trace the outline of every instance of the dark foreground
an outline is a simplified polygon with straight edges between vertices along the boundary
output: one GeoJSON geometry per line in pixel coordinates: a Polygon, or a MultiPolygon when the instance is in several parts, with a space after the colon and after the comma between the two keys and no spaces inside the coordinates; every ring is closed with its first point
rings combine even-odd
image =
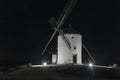
{"type": "Polygon", "coordinates": [[[12,72],[0,77],[0,80],[120,80],[120,70],[118,69],[111,69],[97,68],[91,67],[93,68],[88,67],[72,66],[62,66],[60,67],[35,67],[27,68],[12,72]]]}

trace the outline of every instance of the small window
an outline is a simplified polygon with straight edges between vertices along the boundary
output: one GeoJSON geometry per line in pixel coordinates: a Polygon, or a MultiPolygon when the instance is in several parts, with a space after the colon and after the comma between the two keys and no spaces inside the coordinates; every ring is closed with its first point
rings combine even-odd
{"type": "Polygon", "coordinates": [[[73,49],[75,50],[76,48],[74,45],[73,49]]]}
{"type": "Polygon", "coordinates": [[[75,37],[70,37],[73,39],[75,37]]]}

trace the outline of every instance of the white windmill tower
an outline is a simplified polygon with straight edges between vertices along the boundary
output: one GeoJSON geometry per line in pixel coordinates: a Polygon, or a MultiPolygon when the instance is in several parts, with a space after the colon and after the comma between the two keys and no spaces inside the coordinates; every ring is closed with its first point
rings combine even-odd
{"type": "Polygon", "coordinates": [[[58,48],[58,53],[57,51],[58,57],[57,64],[68,64],[69,63],[82,64],[82,36],[80,34],[76,33],[69,29],[66,31],[65,31],[64,35],[69,43],[70,47],[68,47],[63,39],[63,38],[60,34],[58,37],[58,46],[57,44],[58,48]]]}
{"type": "Polygon", "coordinates": [[[45,48],[42,53],[43,55],[50,43],[53,39],[57,32],[59,32],[58,38],[57,51],[57,55],[53,55],[55,54],[51,55],[53,56],[53,58],[52,62],[58,64],[67,64],[71,63],[82,64],[82,36],[80,34],[76,33],[64,33],[62,29],[61,28],[69,15],[72,9],[77,1],[78,0],[69,0],[67,4],[62,13],[57,21],[56,21],[52,16],[49,20],[50,25],[54,28],[55,31],[54,32],[50,39],[45,47],[45,48]]]}

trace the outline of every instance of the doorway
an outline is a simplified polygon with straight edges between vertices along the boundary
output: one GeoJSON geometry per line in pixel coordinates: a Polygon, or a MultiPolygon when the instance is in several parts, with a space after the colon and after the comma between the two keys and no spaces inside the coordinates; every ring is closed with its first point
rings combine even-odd
{"type": "Polygon", "coordinates": [[[74,55],[73,58],[73,63],[75,63],[76,65],[77,61],[77,55],[74,55]]]}

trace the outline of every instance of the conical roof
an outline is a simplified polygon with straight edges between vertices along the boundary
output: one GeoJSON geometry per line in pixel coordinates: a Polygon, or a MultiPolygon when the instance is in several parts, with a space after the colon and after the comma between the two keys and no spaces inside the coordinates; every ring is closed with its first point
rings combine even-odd
{"type": "Polygon", "coordinates": [[[79,34],[77,31],[70,26],[68,28],[64,28],[62,29],[64,33],[74,33],[79,34]]]}

